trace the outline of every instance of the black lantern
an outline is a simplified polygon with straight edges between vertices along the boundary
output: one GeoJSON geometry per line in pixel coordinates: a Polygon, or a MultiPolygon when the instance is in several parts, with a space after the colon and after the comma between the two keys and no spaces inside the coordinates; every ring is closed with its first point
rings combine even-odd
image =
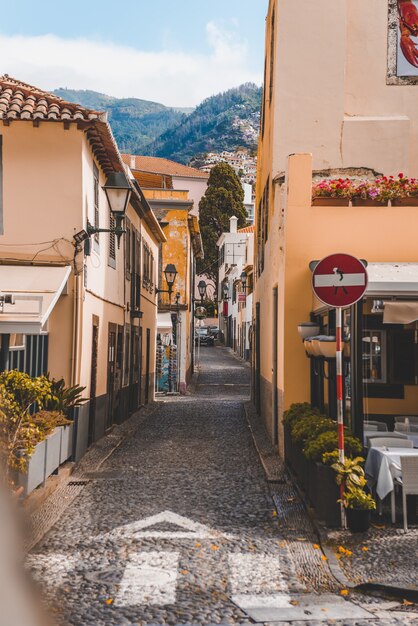
{"type": "Polygon", "coordinates": [[[224,283],[222,287],[222,291],[223,299],[226,300],[228,299],[229,293],[229,288],[227,283],[224,283]]]}
{"type": "Polygon", "coordinates": [[[88,237],[97,233],[106,232],[115,234],[117,239],[118,249],[120,246],[120,238],[125,231],[122,226],[132,190],[131,185],[123,172],[112,172],[107,176],[106,184],[102,187],[105,192],[108,202],[110,210],[115,220],[115,227],[107,229],[96,228],[87,219],[87,227],[86,231],[82,231],[75,236],[76,243],[80,243],[76,238],[80,239],[81,234],[86,232],[88,237]]]}
{"type": "Polygon", "coordinates": [[[204,298],[205,298],[207,286],[206,282],[203,280],[201,280],[198,284],[198,289],[199,293],[202,303],[203,303],[204,298]]]}
{"type": "Polygon", "coordinates": [[[164,273],[168,288],[168,290],[156,289],[156,293],[168,293],[171,299],[173,287],[177,274],[176,268],[174,264],[167,264],[166,269],[165,267],[164,273]]]}
{"type": "Polygon", "coordinates": [[[243,289],[244,292],[246,290],[247,276],[246,272],[243,271],[241,274],[241,281],[243,289]]]}

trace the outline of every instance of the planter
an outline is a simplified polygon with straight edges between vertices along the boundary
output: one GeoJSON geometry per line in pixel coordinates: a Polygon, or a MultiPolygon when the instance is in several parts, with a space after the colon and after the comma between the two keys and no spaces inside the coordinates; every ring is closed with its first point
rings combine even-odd
{"type": "Polygon", "coordinates": [[[335,528],[340,527],[341,523],[340,504],[336,501],[340,498],[339,487],[335,481],[336,473],[331,467],[317,462],[317,486],[314,506],[318,519],[324,522],[326,526],[335,528]]]}
{"type": "Polygon", "coordinates": [[[45,440],[46,446],[45,469],[45,478],[51,475],[54,471],[58,469],[60,462],[60,458],[61,436],[62,426],[54,430],[45,440]]]}
{"type": "Polygon", "coordinates": [[[335,207],[342,206],[349,207],[350,198],[337,197],[321,196],[320,197],[316,197],[312,199],[312,206],[326,206],[335,207]]]}
{"type": "Polygon", "coordinates": [[[346,508],[347,525],[351,532],[365,532],[369,529],[371,521],[371,510],[358,509],[346,508]]]}
{"type": "Polygon", "coordinates": [[[418,207],[418,196],[405,196],[407,197],[399,198],[395,198],[391,200],[391,205],[394,206],[411,206],[418,207]]]}
{"type": "Polygon", "coordinates": [[[59,462],[60,465],[66,461],[72,456],[73,444],[73,438],[74,426],[75,425],[71,424],[66,426],[61,427],[61,440],[59,462]]]}
{"type": "Polygon", "coordinates": [[[25,473],[17,472],[12,472],[12,477],[17,487],[23,487],[25,496],[29,494],[37,487],[44,482],[45,476],[46,440],[44,440],[36,445],[34,452],[27,462],[27,470],[25,473]]]}
{"type": "Polygon", "coordinates": [[[352,199],[352,205],[355,206],[371,207],[388,206],[388,200],[381,201],[369,199],[364,199],[359,197],[355,197],[353,198],[352,199]]]}

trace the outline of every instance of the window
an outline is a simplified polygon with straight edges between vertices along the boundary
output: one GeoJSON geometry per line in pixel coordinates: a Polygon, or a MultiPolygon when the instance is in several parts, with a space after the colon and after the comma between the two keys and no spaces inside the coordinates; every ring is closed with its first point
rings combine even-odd
{"type": "Polygon", "coordinates": [[[363,364],[363,381],[371,383],[386,383],[386,360],[387,356],[386,347],[386,331],[380,330],[368,330],[363,332],[362,342],[363,346],[362,356],[363,364]]]}
{"type": "MultiPolygon", "coordinates": [[[[93,165],[94,187],[94,227],[99,229],[99,172],[98,168],[94,162],[93,165]]],[[[95,233],[94,238],[96,243],[99,244],[99,233],[95,233]]]]}
{"type": "Polygon", "coordinates": [[[270,183],[270,179],[268,176],[263,193],[257,208],[257,275],[259,276],[264,270],[264,259],[265,255],[264,248],[268,239],[269,221],[269,205],[270,183]]]}
{"type": "Polygon", "coordinates": [[[219,253],[219,266],[222,266],[225,262],[225,245],[224,245],[220,248],[219,253]]]}
{"type": "Polygon", "coordinates": [[[418,370],[417,347],[415,334],[415,330],[409,329],[391,329],[388,334],[388,375],[390,382],[394,384],[409,385],[418,384],[418,380],[417,376],[418,370]]]}

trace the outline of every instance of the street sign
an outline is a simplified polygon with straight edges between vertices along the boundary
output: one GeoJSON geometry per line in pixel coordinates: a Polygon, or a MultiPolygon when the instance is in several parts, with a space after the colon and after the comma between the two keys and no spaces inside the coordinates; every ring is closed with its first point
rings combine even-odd
{"type": "Polygon", "coordinates": [[[332,307],[339,308],[345,308],[354,304],[362,298],[365,292],[367,285],[367,270],[363,263],[357,258],[347,254],[338,253],[326,257],[320,261],[313,271],[312,282],[312,286],[314,293],[321,302],[332,307]]]}
{"type": "Polygon", "coordinates": [[[246,294],[241,292],[239,293],[238,294],[238,302],[246,302],[246,294]]]}

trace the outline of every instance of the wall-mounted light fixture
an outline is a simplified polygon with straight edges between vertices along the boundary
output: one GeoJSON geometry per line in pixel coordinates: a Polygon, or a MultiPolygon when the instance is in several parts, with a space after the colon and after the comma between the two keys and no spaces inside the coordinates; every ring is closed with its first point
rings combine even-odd
{"type": "Polygon", "coordinates": [[[198,289],[202,305],[206,295],[207,285],[205,281],[203,280],[201,280],[198,284],[198,289]]]}
{"type": "Polygon", "coordinates": [[[173,286],[177,275],[177,271],[174,264],[167,264],[166,269],[165,267],[164,273],[168,288],[167,290],[164,290],[156,288],[156,293],[168,293],[171,300],[171,295],[173,290],[173,286]]]}
{"type": "MultiPolygon", "coordinates": [[[[126,232],[122,226],[132,190],[130,183],[123,172],[112,172],[107,176],[106,184],[102,187],[106,195],[111,213],[115,220],[115,227],[107,229],[99,228],[93,226],[88,219],[86,229],[74,234],[75,245],[79,245],[84,241],[88,239],[94,234],[104,232],[116,234],[118,249],[120,246],[120,241],[122,234],[126,232]]],[[[89,248],[86,248],[86,254],[89,255],[89,248]]]]}

